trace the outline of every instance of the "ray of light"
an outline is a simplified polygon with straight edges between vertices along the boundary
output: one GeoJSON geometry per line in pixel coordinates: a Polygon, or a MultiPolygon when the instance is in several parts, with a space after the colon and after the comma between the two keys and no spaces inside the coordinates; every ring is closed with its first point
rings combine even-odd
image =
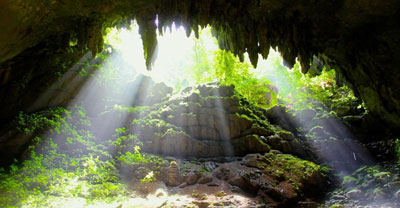
{"type": "MultiPolygon", "coordinates": [[[[369,163],[373,160],[369,154],[360,144],[355,141],[355,138],[347,127],[337,119],[333,118],[321,119],[319,125],[323,126],[326,131],[331,133],[333,135],[327,134],[322,136],[321,140],[317,140],[309,136],[307,136],[308,141],[310,142],[318,153],[324,163],[329,163],[331,164],[334,172],[339,173],[344,176],[349,174],[356,168],[369,163]],[[334,161],[343,161],[338,163],[332,163],[334,161]],[[337,137],[338,139],[332,138],[337,137]]],[[[308,99],[307,97],[301,97],[305,94],[306,86],[302,87],[296,86],[294,71],[293,70],[285,73],[278,73],[282,70],[288,70],[282,66],[279,66],[279,62],[282,63],[279,53],[271,49],[269,59],[260,61],[259,66],[256,70],[259,78],[265,78],[278,87],[282,94],[287,95],[287,97],[291,103],[297,104],[308,99]],[[274,66],[276,70],[271,70],[274,66]]],[[[311,122],[306,113],[299,113],[294,121],[290,121],[292,126],[297,126],[303,129],[309,130],[314,127],[315,123],[311,122]]],[[[314,101],[314,108],[322,109],[323,114],[328,115],[328,111],[324,110],[320,101],[314,101]]],[[[292,104],[286,103],[287,108],[293,108],[292,104]]],[[[287,115],[280,115],[283,119],[287,115]]]]}
{"type": "MultiPolygon", "coordinates": [[[[235,125],[231,125],[228,118],[227,117],[228,113],[223,104],[221,99],[215,99],[214,103],[216,107],[217,113],[215,119],[216,117],[216,123],[218,123],[217,127],[215,127],[219,129],[220,138],[221,136],[223,143],[224,147],[223,152],[224,150],[224,156],[225,156],[229,157],[234,156],[234,151],[233,146],[231,141],[231,137],[230,132],[232,132],[231,128],[235,128],[235,125]]],[[[221,97],[221,94],[219,88],[215,88],[214,92],[216,97],[221,97]]]]}

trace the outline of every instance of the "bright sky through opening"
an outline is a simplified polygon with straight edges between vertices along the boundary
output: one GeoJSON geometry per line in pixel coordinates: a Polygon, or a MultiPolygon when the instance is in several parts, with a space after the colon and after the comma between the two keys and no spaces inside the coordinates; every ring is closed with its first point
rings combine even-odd
{"type": "MultiPolygon", "coordinates": [[[[183,27],[176,28],[173,24],[171,33],[168,28],[163,35],[157,37],[158,41],[158,54],[153,67],[152,71],[147,71],[145,64],[144,54],[141,39],[138,31],[138,27],[135,23],[130,30],[122,29],[119,35],[120,41],[117,46],[113,45],[114,47],[119,48],[123,58],[137,72],[151,76],[156,82],[165,82],[170,85],[173,85],[174,80],[178,76],[182,75],[184,68],[189,66],[191,60],[194,54],[194,50],[193,49],[195,40],[193,36],[188,38],[183,27]]],[[[204,43],[208,50],[217,50],[217,45],[214,39],[210,36],[204,36],[203,39],[204,43]]]]}

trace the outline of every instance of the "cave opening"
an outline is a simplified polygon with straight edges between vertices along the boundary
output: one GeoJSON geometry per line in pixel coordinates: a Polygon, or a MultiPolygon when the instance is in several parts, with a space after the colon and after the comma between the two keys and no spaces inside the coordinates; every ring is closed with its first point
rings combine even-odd
{"type": "Polygon", "coordinates": [[[75,8],[82,8],[81,14],[51,13],[62,10],[58,1],[19,4],[10,2],[0,3],[1,16],[8,13],[13,21],[20,17],[14,10],[35,11],[18,21],[2,22],[6,29],[0,32],[0,124],[0,165],[0,207],[287,207],[398,207],[400,201],[398,119],[397,93],[394,89],[397,76],[390,72],[392,62],[385,57],[396,57],[395,46],[385,45],[393,37],[398,26],[392,19],[397,13],[378,3],[373,4],[376,10],[357,2],[356,6],[319,3],[311,6],[300,3],[271,5],[268,1],[228,2],[210,0],[200,6],[196,3],[159,2],[166,7],[138,1],[103,4],[76,4],[75,8]],[[32,27],[12,37],[7,35],[16,23],[18,31],[27,25],[32,27]],[[322,10],[328,13],[315,17],[313,12],[322,10]],[[362,13],[351,16],[346,11],[358,11],[362,13]],[[6,35],[14,48],[3,41],[6,35]],[[99,9],[87,16],[82,13],[99,9]],[[32,34],[32,39],[26,39],[24,34],[32,34]],[[365,34],[365,28],[373,31],[365,34]]]}

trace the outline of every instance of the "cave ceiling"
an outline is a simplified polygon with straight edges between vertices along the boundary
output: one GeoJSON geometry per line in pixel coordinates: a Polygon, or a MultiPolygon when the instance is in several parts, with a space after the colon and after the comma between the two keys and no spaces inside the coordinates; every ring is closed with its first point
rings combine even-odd
{"type": "Polygon", "coordinates": [[[400,40],[399,10],[400,0],[329,0],[325,1],[309,0],[302,1],[282,0],[118,0],[1,0],[0,5],[0,76],[14,64],[20,54],[44,42],[51,37],[52,42],[60,47],[69,47],[70,40],[76,40],[80,51],[90,50],[94,54],[103,51],[103,36],[107,27],[129,27],[131,20],[136,19],[139,25],[144,47],[146,63],[150,70],[152,55],[156,47],[156,31],[162,32],[173,23],[184,26],[188,35],[198,36],[199,29],[210,25],[213,29],[213,35],[217,38],[220,48],[231,51],[242,59],[245,52],[249,54],[250,62],[256,67],[259,53],[267,59],[270,47],[277,49],[284,59],[284,64],[290,67],[294,65],[296,58],[300,61],[303,72],[307,72],[313,56],[318,56],[335,68],[344,79],[365,102],[371,113],[391,125],[400,127],[400,78],[399,74],[400,40]],[[157,16],[159,24],[155,26],[154,21],[157,16]]]}

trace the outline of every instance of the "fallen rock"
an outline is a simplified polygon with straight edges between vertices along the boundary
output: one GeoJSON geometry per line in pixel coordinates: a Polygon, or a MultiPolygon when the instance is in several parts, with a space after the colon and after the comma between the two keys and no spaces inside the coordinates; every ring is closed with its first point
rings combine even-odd
{"type": "Polygon", "coordinates": [[[193,201],[192,203],[196,205],[200,208],[206,208],[210,206],[210,202],[204,201],[193,201]]]}
{"type": "Polygon", "coordinates": [[[165,188],[165,184],[164,186],[163,182],[158,181],[150,182],[142,182],[135,180],[137,181],[132,182],[131,180],[130,184],[129,184],[132,189],[134,189],[143,194],[148,194],[155,193],[158,189],[163,188],[165,188]]]}
{"type": "Polygon", "coordinates": [[[210,176],[201,176],[199,180],[198,179],[198,184],[205,184],[209,183],[213,181],[213,178],[210,176]]]}
{"type": "Polygon", "coordinates": [[[221,184],[219,183],[215,182],[211,182],[206,185],[213,187],[218,186],[221,184]]]}
{"type": "Polygon", "coordinates": [[[264,157],[260,154],[248,154],[250,155],[246,155],[243,159],[243,164],[249,167],[255,167],[253,168],[263,169],[267,167],[268,166],[268,162],[265,157],[264,157]]]}
{"type": "Polygon", "coordinates": [[[262,187],[263,194],[265,194],[269,196],[275,201],[282,203],[287,203],[297,197],[297,194],[295,189],[294,186],[286,181],[284,181],[278,184],[279,185],[273,186],[272,184],[268,184],[268,185],[262,187]]]}
{"type": "Polygon", "coordinates": [[[188,186],[189,185],[185,182],[181,184],[180,183],[179,188],[184,188],[188,186]]]}
{"type": "Polygon", "coordinates": [[[383,200],[388,198],[391,197],[389,194],[385,193],[381,187],[378,187],[374,189],[373,192],[373,196],[374,200],[379,201],[379,200],[383,200]]]}
{"type": "Polygon", "coordinates": [[[362,190],[355,188],[357,189],[350,190],[347,194],[348,197],[352,199],[359,199],[364,197],[364,192],[362,190]]]}
{"type": "Polygon", "coordinates": [[[318,203],[311,201],[300,201],[302,202],[298,202],[298,207],[301,208],[318,208],[320,205],[318,203]]]}
{"type": "Polygon", "coordinates": [[[394,197],[393,197],[396,201],[400,201],[400,189],[394,193],[394,197]]]}
{"type": "Polygon", "coordinates": [[[261,187],[265,185],[268,181],[266,181],[261,178],[262,175],[263,174],[250,169],[246,171],[243,171],[237,176],[229,180],[228,183],[234,186],[238,187],[247,193],[254,196],[257,195],[258,192],[261,187]]]}
{"type": "Polygon", "coordinates": [[[230,170],[230,168],[228,164],[223,164],[214,172],[216,177],[221,180],[227,180],[232,178],[236,175],[235,174],[234,172],[230,170]]]}
{"type": "Polygon", "coordinates": [[[191,185],[196,184],[199,178],[198,174],[194,173],[195,172],[191,172],[187,174],[186,177],[186,183],[187,185],[191,185]]]}

